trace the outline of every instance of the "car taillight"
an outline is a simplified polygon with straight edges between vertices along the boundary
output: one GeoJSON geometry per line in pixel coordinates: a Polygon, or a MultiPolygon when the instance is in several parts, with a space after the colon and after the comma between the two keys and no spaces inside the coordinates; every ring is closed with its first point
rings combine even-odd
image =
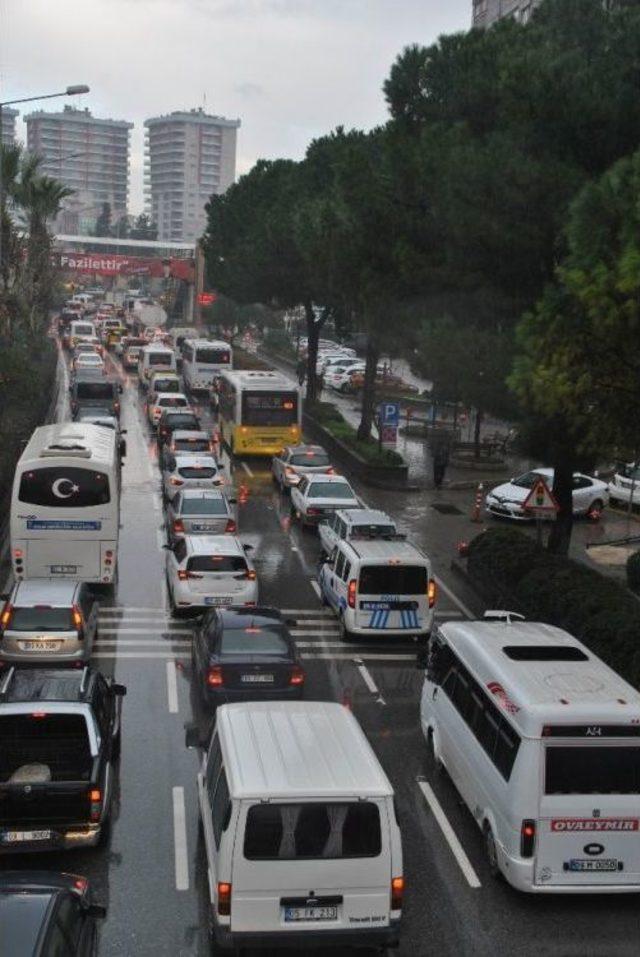
{"type": "Polygon", "coordinates": [[[534,852],[536,831],[536,823],[534,820],[526,819],[522,821],[521,832],[520,850],[522,858],[531,858],[534,852]]]}
{"type": "Polygon", "coordinates": [[[3,632],[9,627],[13,614],[13,606],[7,602],[4,607],[1,615],[0,616],[0,638],[3,632]]]}
{"type": "Polygon", "coordinates": [[[285,474],[289,476],[293,476],[296,475],[295,469],[290,466],[286,466],[285,469],[285,474]]]}
{"type": "Polygon", "coordinates": [[[356,592],[357,584],[356,580],[353,579],[349,581],[348,588],[348,606],[351,608],[355,608],[356,604],[356,592]]]}
{"type": "Polygon", "coordinates": [[[90,818],[91,822],[95,823],[99,821],[102,807],[102,794],[100,789],[92,789],[88,792],[88,796],[90,807],[90,818]]]}
{"type": "Polygon", "coordinates": [[[73,625],[77,632],[79,640],[84,637],[84,622],[81,610],[77,605],[73,605],[71,613],[73,625]]]}
{"type": "Polygon", "coordinates": [[[436,602],[437,596],[437,585],[435,579],[429,579],[427,588],[428,606],[429,608],[433,608],[436,602]]]}
{"type": "Polygon", "coordinates": [[[181,534],[185,533],[184,522],[180,519],[176,519],[173,523],[173,529],[174,533],[181,534]]]}
{"type": "Polygon", "coordinates": [[[229,916],[231,912],[231,901],[232,887],[231,883],[223,882],[218,882],[218,914],[222,916],[229,916]]]}
{"type": "Polygon", "coordinates": [[[394,877],[391,882],[391,910],[400,910],[402,907],[402,903],[405,883],[403,877],[394,877]]]}
{"type": "Polygon", "coordinates": [[[303,670],[300,666],[293,666],[290,674],[289,683],[292,686],[300,686],[304,684],[305,678],[305,674],[303,670]]]}
{"type": "Polygon", "coordinates": [[[316,508],[311,507],[307,508],[307,515],[313,516],[321,514],[320,513],[320,511],[316,508]]]}
{"type": "Polygon", "coordinates": [[[245,573],[244,577],[249,580],[256,580],[256,571],[252,569],[248,569],[245,573]]]}
{"type": "Polygon", "coordinates": [[[334,467],[331,466],[326,469],[326,474],[336,474],[335,471],[334,467]]]}
{"type": "Polygon", "coordinates": [[[222,672],[222,668],[219,666],[211,666],[207,672],[207,684],[211,687],[221,687],[224,683],[222,672]]]}
{"type": "Polygon", "coordinates": [[[229,519],[226,524],[225,531],[227,533],[233,533],[237,531],[237,527],[236,523],[233,519],[229,519]]]}
{"type": "Polygon", "coordinates": [[[175,477],[171,477],[169,481],[169,482],[172,486],[177,487],[181,486],[185,483],[182,480],[175,477]]]}
{"type": "Polygon", "coordinates": [[[189,577],[189,572],[186,570],[181,569],[179,570],[178,571],[178,579],[182,581],[186,581],[189,577]]]}

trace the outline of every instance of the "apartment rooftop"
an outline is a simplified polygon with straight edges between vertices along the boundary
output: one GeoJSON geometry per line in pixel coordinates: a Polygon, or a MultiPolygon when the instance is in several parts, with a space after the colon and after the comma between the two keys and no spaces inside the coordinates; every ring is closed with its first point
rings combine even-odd
{"type": "Polygon", "coordinates": [[[207,125],[213,125],[234,128],[239,128],[241,124],[240,119],[231,119],[221,116],[209,114],[205,113],[202,108],[193,108],[193,109],[181,111],[175,111],[145,120],[144,126],[148,128],[154,126],[166,124],[168,122],[180,122],[207,125]]]}

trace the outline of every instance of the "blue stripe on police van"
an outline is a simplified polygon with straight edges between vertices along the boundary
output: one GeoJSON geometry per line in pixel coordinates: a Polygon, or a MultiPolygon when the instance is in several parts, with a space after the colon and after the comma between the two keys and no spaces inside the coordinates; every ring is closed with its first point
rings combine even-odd
{"type": "Polygon", "coordinates": [[[408,628],[407,627],[406,612],[403,608],[400,613],[401,617],[401,627],[404,629],[408,628]]]}

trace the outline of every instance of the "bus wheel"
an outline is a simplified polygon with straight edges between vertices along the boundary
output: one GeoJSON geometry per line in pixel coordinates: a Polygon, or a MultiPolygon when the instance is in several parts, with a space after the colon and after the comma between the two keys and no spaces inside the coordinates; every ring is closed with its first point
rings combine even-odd
{"type": "Polygon", "coordinates": [[[487,859],[491,876],[496,879],[500,879],[502,875],[499,867],[497,851],[495,841],[491,827],[488,822],[485,822],[483,830],[487,859]]]}

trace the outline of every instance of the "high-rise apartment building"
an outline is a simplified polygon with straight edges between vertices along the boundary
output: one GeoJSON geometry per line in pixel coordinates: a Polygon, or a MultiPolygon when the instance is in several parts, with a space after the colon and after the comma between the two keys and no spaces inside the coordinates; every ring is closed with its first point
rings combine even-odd
{"type": "Polygon", "coordinates": [[[504,17],[512,16],[525,23],[542,0],[473,0],[473,27],[486,28],[504,17]]]}
{"type": "Polygon", "coordinates": [[[54,177],[74,190],[74,195],[64,201],[63,208],[55,224],[56,231],[68,234],[90,234],[106,202],[110,205],[113,224],[127,212],[129,176],[130,131],[134,125],[126,121],[96,118],[86,109],[82,110],[66,105],[62,111],[53,113],[38,111],[26,115],[28,151],[42,156],[41,172],[54,177]]]}
{"type": "Polygon", "coordinates": [[[1,114],[2,118],[1,129],[1,139],[2,145],[13,145],[16,141],[16,119],[19,114],[18,110],[13,109],[8,107],[4,107],[1,114]]]}
{"type": "Polygon", "coordinates": [[[145,120],[145,192],[149,214],[158,227],[158,239],[179,242],[195,242],[202,234],[206,226],[205,206],[211,195],[224,193],[235,180],[236,142],[240,120],[208,115],[201,108],[187,111],[179,111],[145,120]]]}

